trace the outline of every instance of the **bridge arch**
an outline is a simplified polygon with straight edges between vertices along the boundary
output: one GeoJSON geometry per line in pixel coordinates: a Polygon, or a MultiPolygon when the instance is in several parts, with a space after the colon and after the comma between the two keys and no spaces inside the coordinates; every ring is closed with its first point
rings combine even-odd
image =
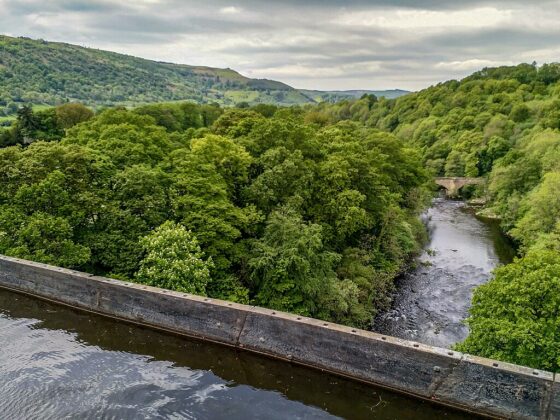
{"type": "Polygon", "coordinates": [[[484,184],[485,181],[484,178],[466,177],[439,177],[434,180],[436,184],[444,188],[445,188],[447,197],[456,197],[463,186],[468,185],[479,185],[484,184]]]}

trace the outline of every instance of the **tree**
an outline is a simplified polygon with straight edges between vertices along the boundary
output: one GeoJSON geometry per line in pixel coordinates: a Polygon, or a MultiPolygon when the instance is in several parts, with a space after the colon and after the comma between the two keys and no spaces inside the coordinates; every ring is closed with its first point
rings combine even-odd
{"type": "Polygon", "coordinates": [[[522,122],[526,120],[530,115],[530,111],[528,107],[524,104],[518,104],[513,107],[510,116],[511,119],[516,122],[522,122]]]}
{"type": "Polygon", "coordinates": [[[207,135],[202,138],[191,140],[191,150],[194,157],[204,163],[212,163],[227,184],[229,192],[233,194],[237,186],[244,185],[248,180],[248,170],[252,160],[250,154],[246,152],[243,146],[238,145],[232,140],[225,137],[213,135],[207,135]]]}
{"type": "Polygon", "coordinates": [[[17,111],[17,119],[15,127],[16,135],[17,142],[21,144],[30,143],[34,138],[34,134],[38,127],[39,123],[33,111],[32,107],[28,105],[25,105],[17,111]]]}
{"type": "Polygon", "coordinates": [[[72,227],[67,219],[53,216],[40,212],[35,213],[27,218],[12,207],[4,206],[0,211],[0,252],[4,254],[30,260],[71,268],[79,267],[90,259],[90,249],[74,242],[74,236],[72,227]]]}
{"type": "Polygon", "coordinates": [[[467,322],[471,333],[464,342],[456,346],[458,350],[481,356],[551,371],[560,372],[560,254],[556,251],[542,250],[530,252],[524,257],[508,265],[497,269],[492,280],[476,289],[473,299],[473,304],[467,322]]]}
{"type": "Polygon", "coordinates": [[[172,145],[166,130],[162,127],[156,125],[152,117],[145,115],[140,115],[121,109],[110,109],[101,113],[95,118],[83,124],[76,126],[69,130],[63,141],[64,144],[80,144],[102,152],[116,165],[120,168],[140,164],[149,164],[153,165],[161,162],[172,149],[172,145]]]}
{"type": "Polygon", "coordinates": [[[522,209],[524,213],[523,217],[518,221],[516,227],[510,232],[514,237],[519,239],[525,246],[530,246],[538,239],[538,235],[544,233],[550,233],[555,227],[560,220],[560,194],[558,194],[560,187],[560,172],[553,172],[545,175],[543,180],[525,199],[522,204],[522,209]]]}
{"type": "Polygon", "coordinates": [[[83,105],[79,103],[68,103],[56,107],[56,114],[58,121],[62,127],[66,129],[70,128],[79,123],[84,122],[92,118],[95,114],[90,109],[83,105]]]}
{"type": "Polygon", "coordinates": [[[140,268],[135,278],[138,282],[149,285],[184,292],[205,295],[207,285],[210,280],[210,270],[213,264],[211,259],[204,259],[205,254],[201,249],[195,236],[183,226],[170,221],[167,221],[150,234],[141,239],[140,244],[146,254],[140,263],[140,268]]]}
{"type": "Polygon", "coordinates": [[[257,304],[309,316],[315,315],[320,309],[318,305],[318,298],[332,293],[332,282],[336,280],[335,265],[340,259],[339,255],[329,251],[324,247],[321,229],[319,225],[304,222],[299,214],[291,209],[284,208],[272,213],[269,218],[263,237],[258,240],[254,241],[248,264],[251,280],[255,287],[257,304]]]}
{"type": "Polygon", "coordinates": [[[205,162],[195,155],[184,150],[178,150],[170,156],[175,166],[173,183],[170,193],[172,214],[174,219],[189,227],[195,231],[198,239],[208,254],[213,257],[215,268],[214,274],[221,277],[228,272],[235,257],[237,244],[242,236],[242,231],[259,219],[254,207],[249,206],[241,208],[234,204],[226,182],[217,169],[213,162],[205,162]]]}
{"type": "Polygon", "coordinates": [[[368,94],[366,93],[362,95],[360,99],[366,101],[368,105],[369,110],[370,109],[377,103],[378,99],[375,94],[368,94]]]}

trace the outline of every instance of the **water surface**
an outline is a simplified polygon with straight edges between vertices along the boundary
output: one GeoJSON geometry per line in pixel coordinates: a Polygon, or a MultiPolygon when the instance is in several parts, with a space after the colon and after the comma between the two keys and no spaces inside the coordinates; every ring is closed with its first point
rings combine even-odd
{"type": "Polygon", "coordinates": [[[473,289],[489,280],[492,270],[501,264],[510,262],[515,254],[513,247],[500,231],[497,222],[476,218],[473,212],[462,201],[454,201],[437,198],[426,214],[427,223],[430,239],[423,254],[420,258],[418,268],[403,276],[398,281],[392,309],[377,318],[374,329],[378,332],[441,347],[447,347],[466,338],[469,329],[462,322],[467,316],[471,301],[473,289]]]}
{"type": "Polygon", "coordinates": [[[471,416],[425,402],[323,373],[220,346],[187,339],[71,309],[0,289],[0,418],[13,420],[26,419],[258,419],[326,419],[337,418],[360,419],[465,419],[471,416]]]}

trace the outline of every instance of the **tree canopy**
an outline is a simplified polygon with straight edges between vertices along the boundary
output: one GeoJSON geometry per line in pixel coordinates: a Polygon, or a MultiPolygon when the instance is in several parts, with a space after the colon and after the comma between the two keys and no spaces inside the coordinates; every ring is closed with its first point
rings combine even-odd
{"type": "Polygon", "coordinates": [[[224,110],[216,106],[176,103],[145,106],[132,110],[110,108],[94,115],[82,105],[70,104],[42,111],[25,108],[9,133],[15,145],[0,149],[0,175],[5,189],[0,193],[0,252],[158,286],[255,304],[365,327],[369,326],[375,313],[386,305],[392,278],[404,269],[411,257],[420,250],[424,232],[417,216],[429,194],[425,186],[428,179],[416,150],[403,144],[393,135],[346,120],[323,128],[307,121],[303,109],[280,109],[260,106],[224,110]]]}

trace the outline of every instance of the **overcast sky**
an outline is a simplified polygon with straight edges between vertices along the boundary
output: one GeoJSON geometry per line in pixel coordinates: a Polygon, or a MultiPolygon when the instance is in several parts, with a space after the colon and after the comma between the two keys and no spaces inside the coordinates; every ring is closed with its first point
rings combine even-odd
{"type": "Polygon", "coordinates": [[[482,67],[536,61],[540,63],[560,60],[560,0],[355,0],[278,0],[242,0],[236,1],[206,0],[0,0],[0,32],[12,36],[24,36],[71,43],[126,53],[146,58],[186,64],[233,68],[250,77],[280,80],[298,88],[337,89],[376,89],[399,88],[414,90],[448,79],[462,77],[482,67]]]}

